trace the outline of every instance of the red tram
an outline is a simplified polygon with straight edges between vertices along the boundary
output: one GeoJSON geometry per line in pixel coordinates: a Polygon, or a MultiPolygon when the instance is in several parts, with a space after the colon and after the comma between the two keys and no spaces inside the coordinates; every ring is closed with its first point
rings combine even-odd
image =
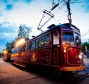
{"type": "Polygon", "coordinates": [[[16,63],[21,64],[35,64],[44,65],[49,67],[49,66],[53,68],[57,68],[60,71],[71,71],[82,70],[86,67],[83,66],[83,55],[81,49],[81,38],[80,31],[77,27],[72,24],[71,23],[71,27],[70,29],[70,24],[68,23],[66,23],[64,24],[55,25],[53,24],[48,27],[48,30],[37,36],[27,41],[20,45],[18,45],[22,42],[20,41],[17,45],[17,42],[15,46],[12,50],[12,52],[10,58],[12,60],[16,63]]]}

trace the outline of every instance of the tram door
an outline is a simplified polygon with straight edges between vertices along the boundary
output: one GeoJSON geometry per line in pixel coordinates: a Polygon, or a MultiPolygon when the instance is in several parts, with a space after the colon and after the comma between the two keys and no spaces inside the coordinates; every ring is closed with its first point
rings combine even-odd
{"type": "Polygon", "coordinates": [[[60,30],[57,30],[53,31],[53,41],[52,54],[52,65],[54,65],[54,66],[59,64],[60,63],[60,59],[61,49],[61,44],[60,46],[61,42],[60,43],[61,36],[60,38],[61,34],[60,36],[60,30]]]}

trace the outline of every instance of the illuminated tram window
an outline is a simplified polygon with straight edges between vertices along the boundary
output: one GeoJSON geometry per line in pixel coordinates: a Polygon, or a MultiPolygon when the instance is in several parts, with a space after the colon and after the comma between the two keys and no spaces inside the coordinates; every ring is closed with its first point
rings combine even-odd
{"type": "Polygon", "coordinates": [[[50,34],[48,34],[42,37],[42,44],[41,42],[42,46],[43,47],[48,47],[49,45],[50,38],[50,34]]]}
{"type": "Polygon", "coordinates": [[[73,46],[74,46],[74,41],[73,32],[71,31],[63,31],[62,34],[62,42],[63,44],[67,43],[65,44],[69,44],[73,46]]]}
{"type": "Polygon", "coordinates": [[[76,46],[81,45],[81,38],[80,34],[74,33],[75,44],[76,46]]]}

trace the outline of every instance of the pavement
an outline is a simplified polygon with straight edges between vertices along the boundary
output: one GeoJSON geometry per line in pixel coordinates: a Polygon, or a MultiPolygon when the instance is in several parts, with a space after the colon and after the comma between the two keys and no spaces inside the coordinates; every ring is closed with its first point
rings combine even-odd
{"type": "Polygon", "coordinates": [[[88,59],[86,55],[85,54],[83,61],[85,66],[88,67],[89,65],[89,57],[88,59]]]}
{"type": "MultiPolygon", "coordinates": [[[[35,71],[31,71],[31,67],[29,70],[26,70],[22,68],[20,70],[20,67],[16,67],[16,66],[13,67],[10,63],[6,62],[2,62],[4,61],[0,58],[0,84],[62,84],[64,83],[60,81],[62,80],[58,80],[61,78],[56,79],[58,78],[51,77],[51,75],[50,74],[46,76],[45,77],[42,73],[40,76],[40,74],[36,72],[36,69],[35,71]]],[[[88,84],[89,82],[89,73],[88,75],[77,82],[74,84],[88,84]]],[[[85,66],[85,70],[86,70],[88,74],[89,72],[89,57],[88,59],[85,55],[83,61],[85,66]]],[[[86,72],[82,71],[84,72],[79,72],[83,74],[86,72]]],[[[71,84],[68,82],[71,82],[67,80],[68,84],[71,84]]],[[[44,73],[47,74],[49,73],[44,73]]]]}

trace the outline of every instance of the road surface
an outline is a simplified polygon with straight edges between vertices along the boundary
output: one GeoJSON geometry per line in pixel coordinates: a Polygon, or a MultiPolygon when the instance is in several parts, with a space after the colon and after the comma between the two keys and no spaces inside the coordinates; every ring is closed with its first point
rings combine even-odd
{"type": "MultiPolygon", "coordinates": [[[[78,84],[88,84],[89,82],[89,74],[80,77],[76,77],[68,79],[61,79],[60,77],[56,76],[51,72],[49,71],[51,70],[46,69],[43,67],[34,67],[36,66],[32,67],[32,65],[30,68],[30,65],[27,69],[27,67],[21,67],[11,64],[13,63],[5,62],[3,61],[1,57],[0,60],[0,84],[65,84],[63,83],[67,84],[65,83],[72,84],[70,83],[74,84],[72,83],[78,84]],[[75,82],[76,80],[76,83],[75,82]]],[[[84,61],[86,68],[87,73],[89,73],[89,60],[85,59],[84,60],[84,61]]],[[[84,71],[80,72],[79,72],[80,74],[78,75],[86,74],[86,72],[84,71]]]]}

